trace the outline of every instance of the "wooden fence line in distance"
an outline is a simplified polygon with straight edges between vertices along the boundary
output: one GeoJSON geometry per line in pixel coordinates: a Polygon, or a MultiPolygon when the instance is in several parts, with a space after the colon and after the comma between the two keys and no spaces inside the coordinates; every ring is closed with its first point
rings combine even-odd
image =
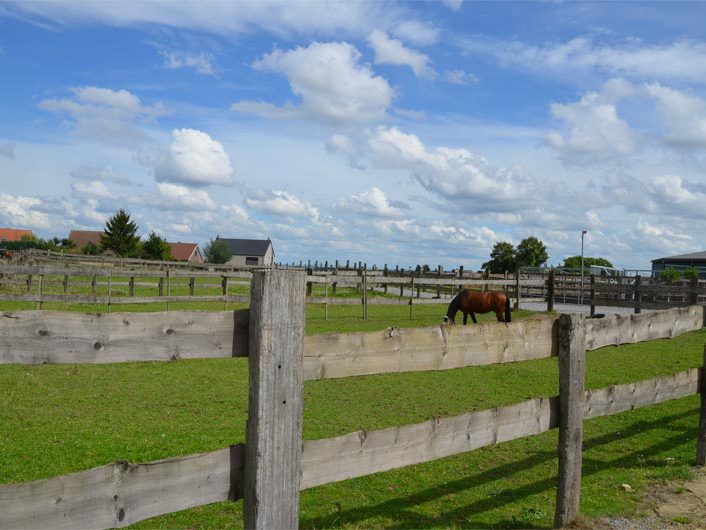
{"type": "MultiPolygon", "coordinates": [[[[25,483],[0,485],[0,528],[98,528],[123,527],[147,518],[214,502],[241,499],[243,490],[243,445],[207,453],[191,455],[143,464],[118,463],[64,476],[25,483]]],[[[426,422],[373,431],[360,431],[332,438],[304,441],[301,460],[302,469],[301,490],[307,488],[425,462],[524,437],[542,433],[559,426],[559,397],[535,398],[515,404],[444,418],[435,418],[426,422]]],[[[699,393],[699,369],[695,368],[668,376],[585,391],[583,410],[584,419],[600,417],[685,397],[699,393]]]]}

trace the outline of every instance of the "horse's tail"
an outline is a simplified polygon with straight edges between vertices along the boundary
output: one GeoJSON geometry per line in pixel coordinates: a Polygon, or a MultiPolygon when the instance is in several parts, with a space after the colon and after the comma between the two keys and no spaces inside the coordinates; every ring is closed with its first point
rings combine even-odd
{"type": "Polygon", "coordinates": [[[511,306],[510,297],[506,295],[505,312],[505,322],[511,322],[511,306]]]}

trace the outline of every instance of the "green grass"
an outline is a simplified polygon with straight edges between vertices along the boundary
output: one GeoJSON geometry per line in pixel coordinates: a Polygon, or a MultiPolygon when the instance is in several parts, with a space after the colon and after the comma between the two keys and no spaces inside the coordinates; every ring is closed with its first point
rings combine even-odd
{"type": "MultiPolygon", "coordinates": [[[[0,483],[27,481],[69,473],[123,459],[138,462],[216,449],[244,441],[247,410],[247,359],[218,359],[154,363],[87,365],[0,366],[0,483]]],[[[451,528],[455,527],[508,528],[551,527],[556,483],[556,430],[544,434],[406,468],[315,488],[302,493],[300,522],[303,528],[451,528]]],[[[436,372],[396,374],[307,382],[305,386],[304,439],[335,436],[360,429],[374,430],[513,403],[532,397],[557,395],[558,373],[556,358],[436,372]]],[[[649,481],[686,478],[693,463],[698,417],[698,397],[692,397],[586,422],[581,511],[589,516],[631,513],[649,481]],[[623,492],[620,483],[629,483],[636,492],[623,492]]],[[[706,329],[672,339],[603,349],[587,354],[587,388],[594,388],[665,375],[701,365],[706,329]]],[[[417,306],[410,321],[408,306],[370,306],[370,321],[362,321],[360,306],[329,307],[330,320],[323,320],[323,307],[311,305],[307,311],[307,333],[379,329],[389,326],[419,326],[439,323],[445,306],[417,306]]],[[[242,520],[242,502],[220,503],[152,519],[135,525],[140,528],[239,528],[242,520]]]]}

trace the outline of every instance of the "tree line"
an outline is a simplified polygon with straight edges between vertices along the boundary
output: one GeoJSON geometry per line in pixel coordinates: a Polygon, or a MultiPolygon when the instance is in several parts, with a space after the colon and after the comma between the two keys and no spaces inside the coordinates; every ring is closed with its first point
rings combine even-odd
{"type": "MultiPolygon", "coordinates": [[[[545,244],[535,236],[531,236],[524,239],[515,247],[510,242],[496,242],[490,254],[490,260],[482,264],[483,269],[495,274],[512,273],[523,267],[541,267],[546,265],[549,259],[545,244]]],[[[583,256],[583,268],[589,268],[593,265],[613,268],[612,262],[604,258],[583,256]]],[[[561,267],[566,268],[581,268],[581,256],[572,256],[565,259],[561,267]]]]}
{"type": "MultiPolygon", "coordinates": [[[[154,231],[150,231],[144,242],[138,234],[139,226],[124,209],[119,209],[115,214],[107,219],[98,245],[91,241],[79,249],[85,255],[97,255],[107,252],[119,257],[137,258],[164,261],[174,261],[169,243],[154,231]]],[[[62,252],[76,248],[74,242],[67,238],[58,238],[44,239],[33,237],[23,236],[21,240],[2,242],[3,248],[14,251],[32,249],[48,250],[62,252]]],[[[232,254],[230,249],[223,241],[216,239],[209,242],[204,249],[204,256],[209,263],[225,263],[230,260],[232,254]]]]}

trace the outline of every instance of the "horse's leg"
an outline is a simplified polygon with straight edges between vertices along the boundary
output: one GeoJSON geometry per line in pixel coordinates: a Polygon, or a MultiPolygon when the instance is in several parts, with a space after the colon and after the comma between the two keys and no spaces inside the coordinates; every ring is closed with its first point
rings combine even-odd
{"type": "Polygon", "coordinates": [[[495,311],[498,322],[504,322],[504,317],[503,312],[499,311],[495,311]]]}
{"type": "Polygon", "coordinates": [[[476,324],[477,324],[477,320],[475,315],[476,314],[472,312],[470,313],[473,323],[476,324]]]}
{"type": "Polygon", "coordinates": [[[463,325],[465,326],[467,324],[468,314],[469,313],[464,312],[463,315],[463,325]]]}

